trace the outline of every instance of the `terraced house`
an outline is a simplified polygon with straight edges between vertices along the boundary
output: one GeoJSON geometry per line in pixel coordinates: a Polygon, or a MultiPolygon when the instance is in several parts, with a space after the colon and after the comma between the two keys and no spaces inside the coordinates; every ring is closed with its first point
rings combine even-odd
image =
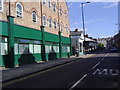
{"type": "Polygon", "coordinates": [[[68,8],[66,2],[67,1],[60,2],[57,0],[32,0],[28,2],[24,0],[0,0],[0,31],[3,31],[0,33],[1,41],[1,53],[0,66],[5,67],[15,67],[16,65],[20,65],[44,61],[51,60],[59,58],[66,57],[71,54],[71,40],[69,36],[70,32],[69,23],[68,8]]]}

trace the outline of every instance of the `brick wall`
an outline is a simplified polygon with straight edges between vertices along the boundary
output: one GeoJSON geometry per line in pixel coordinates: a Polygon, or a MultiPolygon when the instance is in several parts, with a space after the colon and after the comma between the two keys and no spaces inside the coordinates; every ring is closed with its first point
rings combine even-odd
{"type": "MultiPolygon", "coordinates": [[[[14,23],[20,25],[21,25],[32,28],[40,30],[41,22],[41,7],[40,2],[20,2],[20,0],[16,0],[16,2],[11,2],[11,15],[15,17],[14,23]],[[16,3],[18,3],[18,1],[21,5],[22,3],[23,9],[23,17],[21,18],[16,16],[16,3]],[[37,22],[33,22],[32,19],[32,12],[34,9],[37,13],[37,22]]],[[[69,30],[70,30],[69,22],[69,18],[67,17],[66,19],[65,14],[66,11],[68,14],[68,8],[66,4],[66,2],[59,2],[59,6],[62,7],[62,12],[63,10],[62,14],[63,13],[61,17],[60,15],[59,21],[63,23],[64,31],[62,33],[63,36],[69,37],[69,32],[67,33],[66,29],[66,25],[67,25],[69,30]]],[[[53,6],[52,9],[48,8],[48,0],[46,3],[46,6],[43,6],[42,14],[46,14],[47,18],[47,21],[49,18],[50,17],[51,17],[53,22],[54,18],[57,22],[59,24],[58,21],[58,3],[53,1],[52,0],[52,4],[55,3],[56,3],[57,7],[56,12],[53,11],[53,6]]],[[[7,17],[6,17],[9,13],[9,4],[8,2],[4,2],[4,12],[0,12],[0,20],[7,21],[7,17]]],[[[45,31],[48,32],[55,34],[58,34],[59,28],[57,24],[57,29],[54,29],[54,27],[50,28],[49,29],[48,21],[47,22],[47,26],[45,27],[45,31]]],[[[5,1],[7,0],[3,0],[5,1]]],[[[39,1],[41,0],[37,0],[39,1]]]]}

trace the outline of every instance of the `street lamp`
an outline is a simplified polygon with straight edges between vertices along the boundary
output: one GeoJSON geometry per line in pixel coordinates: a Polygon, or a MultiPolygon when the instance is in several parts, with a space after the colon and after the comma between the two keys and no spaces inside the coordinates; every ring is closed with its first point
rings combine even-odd
{"type": "MultiPolygon", "coordinates": [[[[83,28],[83,33],[84,39],[83,46],[85,42],[85,29],[84,18],[83,5],[87,3],[91,3],[89,2],[84,2],[82,3],[81,3],[82,15],[83,28]]],[[[84,55],[85,53],[85,45],[83,49],[84,55]]]]}

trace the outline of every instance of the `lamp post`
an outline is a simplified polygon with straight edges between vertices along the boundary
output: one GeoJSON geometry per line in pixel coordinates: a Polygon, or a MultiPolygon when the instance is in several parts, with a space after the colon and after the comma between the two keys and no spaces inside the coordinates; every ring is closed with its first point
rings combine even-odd
{"type": "MultiPolygon", "coordinates": [[[[82,16],[83,28],[83,33],[84,39],[83,46],[85,42],[85,29],[84,16],[83,5],[87,3],[91,3],[89,2],[84,2],[82,3],[81,4],[82,16]]],[[[85,46],[82,47],[84,47],[83,49],[84,55],[85,53],[85,46]]]]}

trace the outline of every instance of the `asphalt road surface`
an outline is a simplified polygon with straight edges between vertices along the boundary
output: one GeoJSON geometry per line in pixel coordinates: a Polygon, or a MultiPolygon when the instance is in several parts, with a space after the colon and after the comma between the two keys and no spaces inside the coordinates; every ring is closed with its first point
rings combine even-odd
{"type": "Polygon", "coordinates": [[[7,86],[3,87],[3,89],[6,88],[66,88],[69,90],[73,90],[77,88],[119,88],[119,80],[120,82],[119,75],[120,61],[120,57],[118,57],[118,53],[113,53],[101,52],[103,53],[99,53],[94,56],[85,59],[81,59],[67,64],[60,66],[62,67],[54,68],[50,69],[36,75],[31,76],[33,77],[27,78],[23,80],[22,79],[17,82],[10,84],[7,86]]]}

